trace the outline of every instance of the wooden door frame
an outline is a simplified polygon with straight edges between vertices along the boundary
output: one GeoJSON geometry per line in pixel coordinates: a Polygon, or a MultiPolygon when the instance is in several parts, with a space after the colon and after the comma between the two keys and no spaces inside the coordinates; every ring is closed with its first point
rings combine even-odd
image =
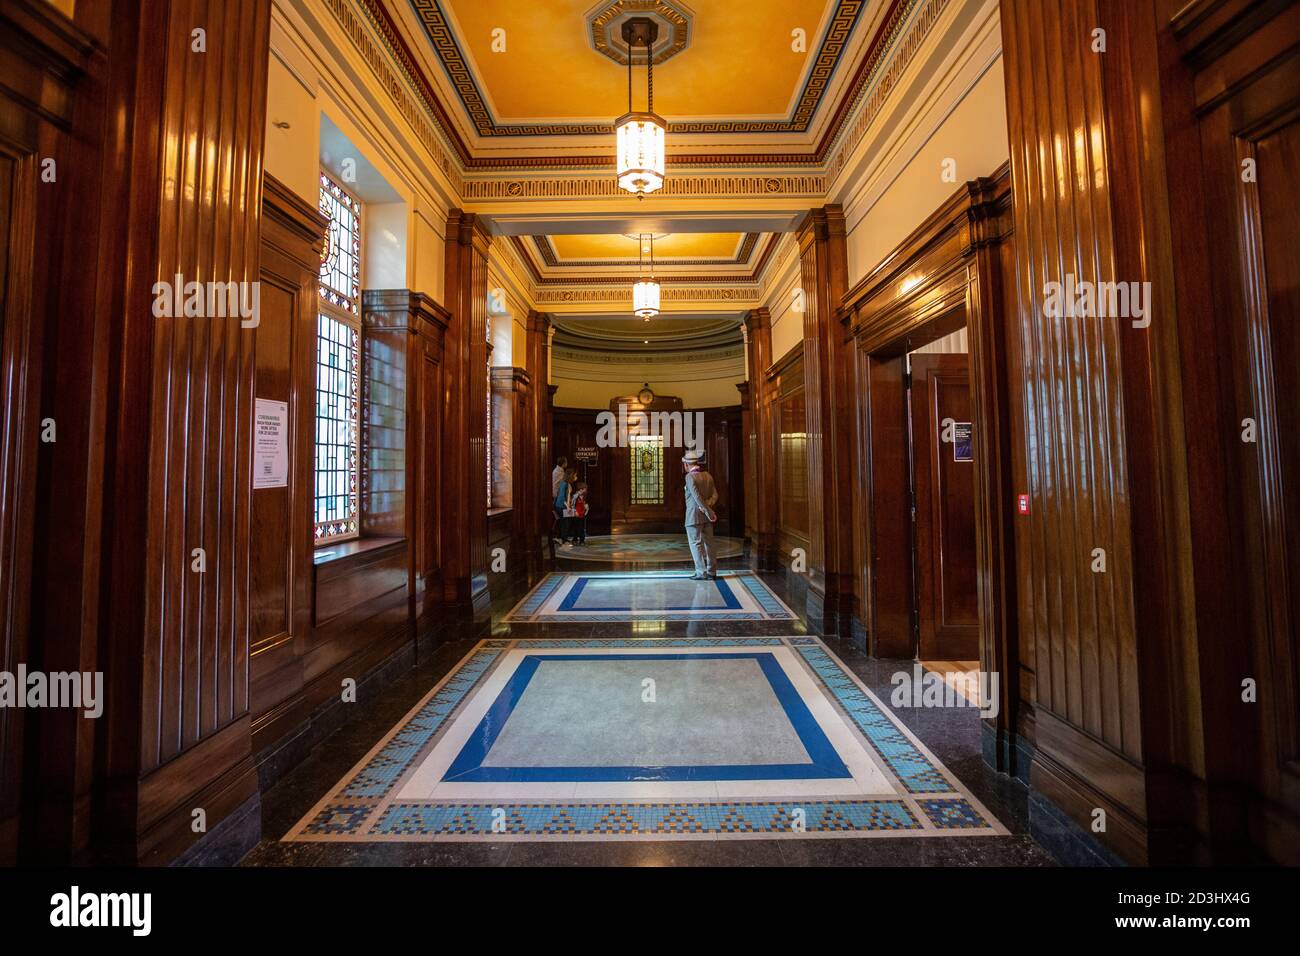
{"type": "MultiPolygon", "coordinates": [[[[954,643],[969,640],[969,635],[954,638],[949,630],[946,637],[942,628],[970,628],[968,624],[947,624],[947,575],[944,570],[949,534],[943,516],[949,488],[944,479],[944,442],[936,430],[942,430],[940,384],[945,383],[970,393],[969,356],[965,353],[926,352],[909,355],[908,404],[911,412],[910,431],[913,501],[915,506],[912,543],[916,624],[916,657],[922,660],[962,661],[971,658],[954,643]],[[925,412],[924,423],[917,422],[922,405],[925,412]],[[919,429],[924,426],[924,442],[919,429]],[[918,363],[923,371],[918,377],[918,363]],[[917,454],[924,450],[924,460],[917,454]]],[[[978,618],[974,624],[978,641],[978,618]]],[[[974,511],[972,486],[971,516],[974,511]]],[[[971,412],[967,398],[967,416],[971,412]]]]}
{"type": "Polygon", "coordinates": [[[1032,740],[1032,708],[1019,705],[1020,663],[1017,644],[1012,429],[1008,320],[1014,316],[1004,302],[1005,277],[1009,274],[1012,233],[1010,171],[1005,164],[991,176],[966,183],[844,297],[838,314],[845,334],[854,343],[858,437],[862,452],[856,490],[861,506],[854,546],[857,590],[872,655],[893,656],[900,648],[881,633],[881,619],[895,609],[899,583],[874,570],[876,555],[883,550],[881,536],[897,534],[897,525],[875,510],[878,490],[883,508],[887,490],[873,471],[887,442],[899,440],[889,430],[897,425],[883,398],[903,364],[905,354],[964,325],[968,329],[972,418],[974,422],[976,533],[981,670],[998,674],[997,714],[984,720],[984,757],[995,769],[1023,776],[1027,771],[1025,739],[1032,740]]]}

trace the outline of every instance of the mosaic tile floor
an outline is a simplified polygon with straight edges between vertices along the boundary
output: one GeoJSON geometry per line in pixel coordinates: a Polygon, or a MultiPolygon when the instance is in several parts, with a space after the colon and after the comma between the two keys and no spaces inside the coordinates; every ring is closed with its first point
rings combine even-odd
{"type": "Polygon", "coordinates": [[[648,572],[550,573],[503,618],[508,623],[582,623],[648,620],[664,621],[749,620],[794,620],[797,616],[754,574],[743,571],[721,572],[716,580],[692,581],[689,570],[648,572]]]}
{"type": "MultiPolygon", "coordinates": [[[[636,562],[641,561],[690,563],[692,559],[684,534],[621,534],[606,536],[589,536],[583,545],[556,552],[563,559],[604,562],[636,562]]],[[[714,555],[718,560],[742,556],[744,543],[740,538],[714,536],[714,555]]]]}
{"type": "Polygon", "coordinates": [[[376,842],[637,840],[992,835],[1008,832],[816,637],[657,638],[516,638],[483,640],[286,834],[285,841],[376,842]]]}

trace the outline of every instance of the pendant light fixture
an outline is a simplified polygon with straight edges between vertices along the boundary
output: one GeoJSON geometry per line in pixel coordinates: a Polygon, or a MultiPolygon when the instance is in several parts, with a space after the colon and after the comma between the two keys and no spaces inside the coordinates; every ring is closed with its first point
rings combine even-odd
{"type": "Polygon", "coordinates": [[[653,246],[654,234],[643,234],[638,237],[640,256],[640,277],[633,287],[633,298],[634,314],[648,322],[652,318],[660,314],[660,286],[654,276],[653,246]],[[650,263],[648,274],[645,268],[645,258],[648,250],[650,263]]]}
{"type": "Polygon", "coordinates": [[[621,34],[627,44],[628,70],[628,113],[615,121],[618,183],[621,188],[642,198],[662,187],[665,174],[665,147],[666,121],[653,112],[653,46],[658,34],[658,23],[647,17],[633,17],[622,23],[621,34]],[[633,49],[641,45],[645,46],[647,69],[647,106],[645,112],[634,112],[632,105],[632,71],[633,49]]]}

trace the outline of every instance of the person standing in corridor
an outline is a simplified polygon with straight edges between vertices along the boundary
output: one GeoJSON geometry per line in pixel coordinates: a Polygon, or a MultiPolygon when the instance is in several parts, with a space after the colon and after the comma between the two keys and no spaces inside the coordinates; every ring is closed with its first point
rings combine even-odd
{"type": "Polygon", "coordinates": [[[685,529],[695,568],[694,580],[716,579],[716,563],[713,552],[713,525],[716,520],[716,514],[713,509],[718,497],[714,481],[710,474],[703,469],[703,452],[689,449],[683,456],[684,486],[686,507],[685,516],[685,529]]]}

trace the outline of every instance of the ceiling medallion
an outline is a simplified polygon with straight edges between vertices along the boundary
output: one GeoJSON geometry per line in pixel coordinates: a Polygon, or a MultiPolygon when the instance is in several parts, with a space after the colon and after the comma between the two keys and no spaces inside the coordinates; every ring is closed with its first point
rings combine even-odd
{"type": "Polygon", "coordinates": [[[585,19],[589,43],[593,49],[621,66],[627,65],[628,53],[622,38],[622,24],[633,17],[649,18],[659,25],[658,35],[651,48],[655,64],[659,65],[681,52],[689,45],[693,31],[694,14],[683,3],[660,0],[605,0],[587,12],[585,19]]]}
{"type": "Polygon", "coordinates": [[[666,121],[653,112],[653,59],[649,53],[658,34],[658,23],[646,17],[633,17],[623,22],[621,30],[628,52],[628,113],[614,121],[616,136],[617,180],[621,188],[641,198],[663,186],[665,171],[665,145],[666,121]],[[633,112],[632,81],[632,50],[638,46],[645,46],[647,69],[647,105],[645,111],[633,112]]]}
{"type": "Polygon", "coordinates": [[[633,306],[634,314],[648,322],[652,318],[660,314],[660,285],[654,276],[653,249],[654,238],[652,234],[645,234],[638,241],[641,270],[641,276],[633,287],[633,306]],[[647,252],[649,254],[650,266],[648,275],[645,270],[645,260],[647,252]]]}

